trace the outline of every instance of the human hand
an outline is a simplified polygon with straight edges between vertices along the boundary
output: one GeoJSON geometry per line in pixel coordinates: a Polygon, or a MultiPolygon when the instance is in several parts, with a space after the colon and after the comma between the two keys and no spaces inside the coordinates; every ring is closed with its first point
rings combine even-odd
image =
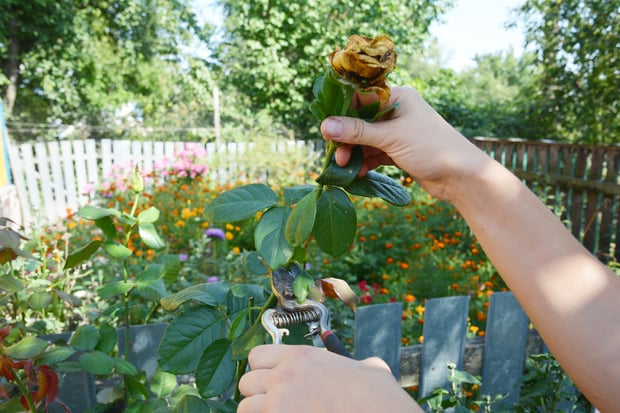
{"type": "MultiPolygon", "coordinates": [[[[364,161],[360,174],[364,174],[369,170],[381,165],[396,165],[407,172],[433,196],[449,200],[448,186],[453,177],[460,177],[481,166],[488,158],[451,126],[412,88],[392,88],[389,105],[398,102],[399,106],[394,110],[388,119],[373,123],[369,123],[359,119],[343,117],[329,117],[322,123],[321,130],[325,139],[330,139],[342,144],[336,152],[336,162],[341,166],[347,165],[354,145],[362,145],[364,152],[364,161]]],[[[361,96],[360,99],[367,100],[369,96],[361,96]]]]}
{"type": "Polygon", "coordinates": [[[254,348],[249,355],[249,362],[252,369],[242,377],[239,386],[241,392],[246,398],[242,400],[238,408],[238,413],[274,413],[289,412],[304,413],[337,412],[341,413],[352,412],[422,412],[410,396],[401,389],[384,362],[376,357],[360,361],[353,360],[321,349],[308,346],[265,345],[254,348]]]}

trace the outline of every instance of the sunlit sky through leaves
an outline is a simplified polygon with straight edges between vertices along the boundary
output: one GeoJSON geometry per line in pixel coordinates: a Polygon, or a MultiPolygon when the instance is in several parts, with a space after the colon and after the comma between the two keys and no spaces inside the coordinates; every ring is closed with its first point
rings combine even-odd
{"type": "Polygon", "coordinates": [[[431,26],[431,33],[437,38],[448,67],[458,70],[475,65],[472,58],[479,54],[491,53],[508,50],[511,46],[517,56],[522,54],[524,47],[524,36],[521,27],[505,28],[506,23],[511,20],[516,20],[516,14],[512,10],[523,4],[525,0],[455,0],[453,8],[443,16],[443,23],[436,23],[431,26]]]}
{"type": "MultiPolygon", "coordinates": [[[[478,54],[482,54],[508,50],[512,48],[517,56],[521,55],[524,47],[524,36],[520,27],[506,28],[506,24],[510,19],[515,20],[515,13],[510,11],[521,5],[525,0],[454,0],[454,7],[442,17],[442,23],[436,23],[431,26],[431,32],[438,40],[442,53],[443,60],[446,66],[458,71],[474,65],[473,58],[478,54]]],[[[222,18],[221,11],[213,7],[215,0],[193,0],[192,3],[200,19],[214,23],[219,24],[222,18]]]]}

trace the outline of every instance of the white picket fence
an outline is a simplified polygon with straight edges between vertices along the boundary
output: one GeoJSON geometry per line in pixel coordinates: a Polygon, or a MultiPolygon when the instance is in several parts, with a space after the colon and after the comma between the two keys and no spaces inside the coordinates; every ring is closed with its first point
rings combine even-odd
{"type": "MultiPolygon", "coordinates": [[[[92,140],[76,140],[29,143],[8,146],[11,171],[21,210],[13,216],[21,216],[21,224],[26,226],[34,223],[38,226],[53,223],[66,216],[68,209],[75,211],[88,202],[91,189],[97,187],[108,178],[115,169],[122,168],[130,170],[131,165],[139,165],[142,172],[149,173],[163,160],[173,161],[180,151],[197,145],[206,150],[205,156],[207,164],[210,168],[210,178],[220,183],[233,182],[242,176],[248,179],[264,179],[265,170],[249,170],[246,159],[254,150],[255,145],[251,143],[214,143],[200,144],[194,143],[115,140],[104,139],[100,141],[92,140]]],[[[322,149],[319,143],[313,142],[279,140],[271,144],[270,152],[286,159],[295,151],[313,158],[322,149]]]]}

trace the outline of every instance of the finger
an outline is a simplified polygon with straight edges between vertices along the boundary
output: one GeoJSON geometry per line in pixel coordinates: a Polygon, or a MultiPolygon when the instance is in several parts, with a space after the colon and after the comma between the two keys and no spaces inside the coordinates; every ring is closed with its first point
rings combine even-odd
{"type": "Polygon", "coordinates": [[[263,394],[258,394],[253,396],[244,398],[239,404],[237,408],[237,413],[259,413],[266,412],[266,400],[265,402],[266,396],[263,394]]]}
{"type": "Polygon", "coordinates": [[[239,390],[244,396],[248,397],[253,396],[259,394],[266,393],[269,381],[270,370],[262,369],[256,370],[251,370],[242,376],[239,382],[239,390]]]}
{"type": "Polygon", "coordinates": [[[284,359],[289,356],[295,357],[295,353],[300,356],[309,349],[314,349],[310,346],[276,344],[278,345],[268,344],[266,345],[261,345],[253,348],[248,356],[249,364],[252,369],[270,369],[276,367],[284,359]]]}
{"type": "Polygon", "coordinates": [[[364,360],[362,360],[362,363],[368,366],[381,369],[386,370],[391,373],[391,371],[389,367],[385,361],[380,358],[376,357],[371,357],[364,360]]]}
{"type": "Polygon", "coordinates": [[[385,128],[359,119],[344,117],[328,117],[321,123],[321,131],[325,138],[333,140],[337,142],[345,143],[353,145],[366,145],[376,147],[383,138],[385,133],[385,128]]]}

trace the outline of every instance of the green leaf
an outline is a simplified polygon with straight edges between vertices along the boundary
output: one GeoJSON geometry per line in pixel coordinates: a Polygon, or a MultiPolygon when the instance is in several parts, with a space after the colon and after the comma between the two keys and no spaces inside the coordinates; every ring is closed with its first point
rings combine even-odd
{"type": "Polygon", "coordinates": [[[334,257],[338,257],[348,250],[352,244],[357,230],[357,220],[355,208],[344,191],[336,187],[327,187],[320,196],[317,205],[317,216],[313,230],[313,234],[321,250],[326,253],[334,257]]]}
{"type": "Polygon", "coordinates": [[[101,287],[97,289],[97,293],[100,298],[104,298],[113,297],[118,295],[122,295],[126,293],[136,286],[132,281],[118,281],[105,284],[101,287]]]}
{"type": "Polygon", "coordinates": [[[95,220],[95,225],[102,230],[107,239],[112,239],[116,238],[116,226],[111,216],[106,216],[95,220]]]}
{"type": "Polygon", "coordinates": [[[177,386],[177,380],[176,375],[166,372],[157,369],[153,376],[151,380],[150,387],[151,392],[158,398],[163,398],[171,394],[177,386]]]}
{"type": "Polygon", "coordinates": [[[128,257],[132,255],[132,252],[126,247],[115,241],[110,240],[106,240],[103,244],[104,250],[113,258],[119,259],[123,259],[128,257]]]}
{"type": "Polygon", "coordinates": [[[188,374],[194,372],[199,361],[197,355],[202,353],[212,342],[226,336],[226,323],[217,309],[205,307],[197,307],[186,311],[174,319],[168,327],[159,347],[159,364],[162,370],[177,374],[188,374]]]}
{"type": "Polygon", "coordinates": [[[54,289],[53,292],[62,300],[66,303],[72,306],[76,307],[81,305],[82,301],[80,298],[71,294],[65,293],[66,292],[60,290],[54,289]]]}
{"type": "Polygon", "coordinates": [[[315,82],[313,88],[313,93],[315,97],[314,101],[310,104],[309,108],[312,114],[320,121],[324,120],[328,116],[346,115],[348,111],[354,92],[353,86],[345,85],[339,82],[334,76],[331,69],[329,67],[315,82]]]}
{"type": "Polygon", "coordinates": [[[82,369],[91,374],[96,375],[106,375],[111,374],[115,365],[112,357],[104,353],[97,351],[91,351],[93,352],[88,352],[81,355],[78,360],[80,365],[82,369]]]}
{"type": "MultiPolygon", "coordinates": [[[[138,374],[133,376],[129,376],[124,378],[127,384],[128,394],[129,397],[136,400],[142,400],[146,401],[149,397],[149,393],[146,384],[146,374],[142,371],[138,374]]],[[[141,411],[151,413],[153,410],[146,410],[140,409],[141,411]]],[[[138,407],[142,407],[143,406],[138,405],[138,407]]],[[[127,413],[125,410],[123,413],[127,413]]]]}
{"type": "Polygon", "coordinates": [[[465,371],[461,370],[454,370],[453,373],[454,376],[449,376],[448,379],[449,381],[461,384],[465,383],[481,385],[482,384],[479,378],[465,371]]]}
{"type": "Polygon", "coordinates": [[[174,409],[174,413],[190,413],[203,412],[207,413],[211,412],[208,401],[204,400],[197,396],[190,395],[186,395],[175,405],[174,409]]]}
{"type": "Polygon", "coordinates": [[[144,244],[151,248],[156,250],[164,248],[166,244],[160,237],[157,232],[153,223],[139,223],[139,234],[141,239],[144,244]]]}
{"type": "Polygon", "coordinates": [[[366,121],[374,121],[376,116],[379,112],[380,108],[380,101],[375,101],[375,102],[365,105],[356,110],[355,117],[362,119],[366,121]]]}
{"type": "Polygon", "coordinates": [[[156,264],[151,264],[142,272],[136,275],[136,281],[137,293],[144,298],[151,301],[158,301],[163,297],[168,295],[163,279],[161,279],[161,272],[164,268],[160,265],[156,264]]]}
{"type": "Polygon", "coordinates": [[[177,281],[179,275],[182,268],[182,265],[178,255],[164,255],[159,258],[157,262],[164,266],[161,272],[161,277],[164,281],[166,286],[169,287],[177,281]]]}
{"type": "Polygon", "coordinates": [[[332,156],[329,163],[326,168],[322,171],[320,176],[315,180],[322,185],[332,185],[347,188],[356,178],[361,168],[364,158],[362,149],[359,145],[354,147],[351,155],[351,159],[345,167],[342,167],[337,164],[335,160],[335,156],[332,156]]]}
{"type": "Polygon", "coordinates": [[[29,306],[34,310],[41,310],[47,307],[51,304],[53,298],[51,294],[44,290],[39,290],[33,292],[28,299],[29,306]]]}
{"type": "Polygon", "coordinates": [[[81,208],[76,214],[85,219],[93,220],[97,220],[106,217],[111,217],[113,216],[118,217],[122,216],[120,212],[114,209],[110,208],[101,208],[87,205],[81,208]]]}
{"type": "Polygon", "coordinates": [[[244,220],[252,216],[258,212],[277,204],[278,200],[276,193],[264,184],[249,184],[222,193],[212,201],[210,202],[205,211],[208,220],[212,222],[232,222],[244,220]]]}
{"type": "Polygon", "coordinates": [[[229,316],[233,316],[240,311],[247,309],[250,304],[250,299],[252,299],[252,304],[260,306],[266,301],[265,290],[260,286],[252,284],[234,284],[229,291],[226,303],[229,316]]]}
{"type": "Polygon", "coordinates": [[[37,360],[39,364],[45,364],[54,366],[58,363],[66,360],[76,353],[76,352],[73,348],[65,346],[60,346],[53,349],[42,354],[37,360]]]}
{"type": "Polygon", "coordinates": [[[48,341],[32,336],[26,336],[18,342],[8,347],[6,347],[5,352],[8,357],[20,360],[27,360],[39,356],[46,350],[49,345],[48,341]]]}
{"type": "Polygon", "coordinates": [[[316,216],[316,212],[317,198],[318,194],[316,190],[304,196],[294,207],[287,221],[285,229],[285,235],[286,239],[291,246],[296,247],[302,245],[311,235],[316,216]]]}
{"type": "Polygon", "coordinates": [[[100,339],[96,346],[96,350],[106,353],[111,353],[116,346],[117,342],[117,333],[115,328],[106,322],[102,322],[99,327],[100,339]]]}
{"type": "Polygon", "coordinates": [[[81,325],[73,334],[70,340],[70,345],[79,350],[86,351],[93,351],[96,347],[100,339],[100,333],[95,326],[87,325],[81,325]]]}
{"type": "Polygon", "coordinates": [[[345,189],[351,194],[368,197],[378,197],[396,206],[407,206],[411,201],[411,194],[396,181],[385,175],[370,170],[364,177],[358,177],[345,189]]]}
{"type": "Polygon", "coordinates": [[[140,224],[147,223],[152,223],[156,222],[159,218],[160,214],[160,212],[157,208],[153,207],[149,207],[149,208],[145,210],[140,212],[138,216],[138,221],[140,224]]]}
{"type": "Polygon", "coordinates": [[[199,362],[196,371],[196,383],[201,395],[205,398],[210,398],[224,392],[230,385],[233,381],[235,374],[235,363],[232,359],[232,351],[231,342],[227,339],[223,338],[215,341],[205,349],[199,362]]]}
{"type": "Polygon", "coordinates": [[[3,275],[0,275],[0,289],[10,293],[15,293],[24,289],[25,287],[23,283],[18,279],[7,274],[3,275]]]}
{"type": "Polygon", "coordinates": [[[64,269],[68,269],[73,268],[78,266],[88,259],[98,250],[102,243],[103,242],[99,240],[95,240],[84,246],[76,250],[68,255],[65,261],[64,269]]]}
{"type": "Polygon", "coordinates": [[[291,212],[290,208],[281,206],[276,206],[264,213],[256,228],[254,236],[256,248],[258,252],[263,258],[270,268],[276,268],[286,263],[292,255],[292,248],[288,243],[285,236],[285,231],[286,223],[291,212]]]}
{"type": "Polygon", "coordinates": [[[297,186],[284,188],[284,193],[285,203],[288,205],[293,205],[297,203],[304,197],[309,193],[316,190],[316,186],[312,185],[299,185],[297,186]]]}
{"type": "Polygon", "coordinates": [[[118,357],[113,357],[113,366],[117,373],[124,375],[128,375],[133,376],[138,374],[136,367],[130,362],[118,357]]]}
{"type": "Polygon", "coordinates": [[[189,287],[177,293],[161,299],[160,302],[163,308],[167,311],[174,311],[181,305],[192,300],[214,307],[220,304],[224,304],[226,301],[226,297],[230,286],[224,282],[218,282],[216,283],[204,283],[189,287]]]}
{"type": "Polygon", "coordinates": [[[247,358],[251,349],[265,342],[265,330],[261,323],[255,323],[240,337],[234,340],[232,344],[232,356],[233,360],[242,360],[247,358]]]}
{"type": "Polygon", "coordinates": [[[245,260],[245,264],[248,269],[252,274],[257,275],[265,275],[269,273],[269,270],[265,266],[261,259],[260,260],[260,256],[257,252],[253,251],[246,256],[245,260]]]}
{"type": "Polygon", "coordinates": [[[306,300],[307,296],[308,296],[310,287],[314,285],[315,283],[314,279],[310,276],[308,272],[303,269],[300,274],[296,277],[293,283],[293,291],[295,295],[297,302],[301,303],[306,300]]]}

